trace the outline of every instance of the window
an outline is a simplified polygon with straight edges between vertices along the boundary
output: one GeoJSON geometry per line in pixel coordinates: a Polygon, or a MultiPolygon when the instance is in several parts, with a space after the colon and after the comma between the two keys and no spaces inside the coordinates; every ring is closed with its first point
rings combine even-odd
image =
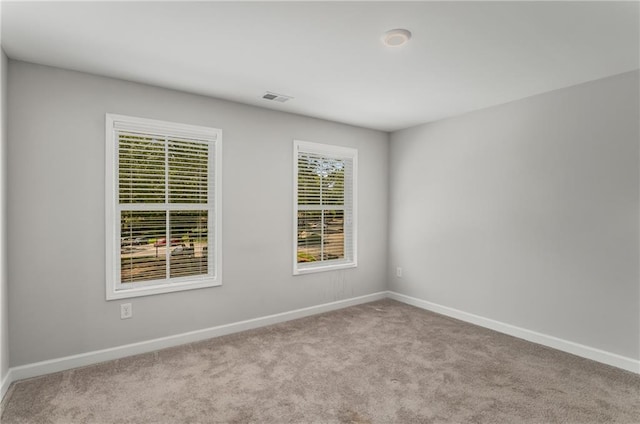
{"type": "Polygon", "coordinates": [[[220,210],[221,130],[111,114],[106,114],[106,246],[107,299],[117,299],[220,285],[221,244],[220,231],[220,210]]]}
{"type": "Polygon", "coordinates": [[[353,267],[357,266],[356,243],[356,198],[357,150],[343,147],[299,141],[294,141],[294,271],[294,275],[299,274],[353,267]]]}

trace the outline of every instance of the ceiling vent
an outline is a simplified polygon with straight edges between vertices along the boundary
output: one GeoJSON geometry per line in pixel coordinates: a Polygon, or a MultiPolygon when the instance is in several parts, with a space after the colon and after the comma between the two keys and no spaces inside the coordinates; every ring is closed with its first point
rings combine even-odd
{"type": "Polygon", "coordinates": [[[267,91],[262,97],[263,99],[280,102],[281,103],[287,102],[289,100],[293,99],[293,97],[285,95],[275,93],[267,91]]]}

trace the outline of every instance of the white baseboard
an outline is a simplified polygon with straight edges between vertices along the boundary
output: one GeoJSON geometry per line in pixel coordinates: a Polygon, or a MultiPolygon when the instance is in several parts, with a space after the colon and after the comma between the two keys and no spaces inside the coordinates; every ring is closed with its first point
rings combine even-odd
{"type": "MultiPolygon", "coordinates": [[[[7,378],[7,389],[11,382],[98,363],[162,349],[261,327],[343,308],[386,298],[386,291],[323,304],[295,310],[223,325],[121,346],[59,358],[10,368],[7,378]]],[[[6,392],[4,382],[2,396],[6,392]]]]}
{"type": "Polygon", "coordinates": [[[640,374],[640,360],[634,359],[566,340],[515,326],[445,306],[391,291],[387,291],[387,297],[401,302],[457,319],[519,338],[579,356],[629,371],[640,374]]]}
{"type": "Polygon", "coordinates": [[[636,373],[640,374],[640,361],[612,353],[515,326],[391,291],[386,291],[323,304],[281,313],[184,333],[166,337],[95,351],[14,367],[10,368],[0,386],[0,402],[3,398],[12,382],[24,379],[144,353],[261,327],[365,303],[388,298],[497,331],[506,334],[636,373]]]}
{"type": "MultiPolygon", "coordinates": [[[[14,381],[12,377],[12,371],[10,368],[7,373],[0,383],[0,403],[1,403],[11,384],[14,381]]],[[[0,410],[0,414],[1,416],[1,412],[0,410]]]]}

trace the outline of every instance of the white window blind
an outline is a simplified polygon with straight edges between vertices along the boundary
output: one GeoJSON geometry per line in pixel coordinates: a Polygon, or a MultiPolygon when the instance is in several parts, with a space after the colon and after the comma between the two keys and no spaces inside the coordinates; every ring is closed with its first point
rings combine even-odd
{"type": "Polygon", "coordinates": [[[298,141],[294,141],[294,215],[295,219],[294,262],[294,274],[304,273],[356,266],[356,226],[355,213],[357,150],[348,148],[298,141]]]}
{"type": "Polygon", "coordinates": [[[219,285],[220,244],[219,227],[219,206],[220,192],[216,183],[220,172],[220,130],[116,115],[107,114],[107,217],[107,239],[111,246],[108,250],[108,277],[107,299],[120,298],[219,285]]]}

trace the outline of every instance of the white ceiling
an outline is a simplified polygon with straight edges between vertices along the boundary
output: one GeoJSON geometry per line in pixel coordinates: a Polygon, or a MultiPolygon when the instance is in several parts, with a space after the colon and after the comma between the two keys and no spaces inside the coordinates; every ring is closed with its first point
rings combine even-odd
{"type": "Polygon", "coordinates": [[[376,129],[391,131],[639,68],[639,2],[350,2],[285,3],[211,2],[2,2],[2,46],[10,58],[156,85],[376,129]],[[410,43],[400,48],[385,48],[380,39],[383,32],[395,28],[406,28],[414,33],[410,43]],[[266,90],[295,97],[287,103],[268,102],[260,97],[266,90]]]}

